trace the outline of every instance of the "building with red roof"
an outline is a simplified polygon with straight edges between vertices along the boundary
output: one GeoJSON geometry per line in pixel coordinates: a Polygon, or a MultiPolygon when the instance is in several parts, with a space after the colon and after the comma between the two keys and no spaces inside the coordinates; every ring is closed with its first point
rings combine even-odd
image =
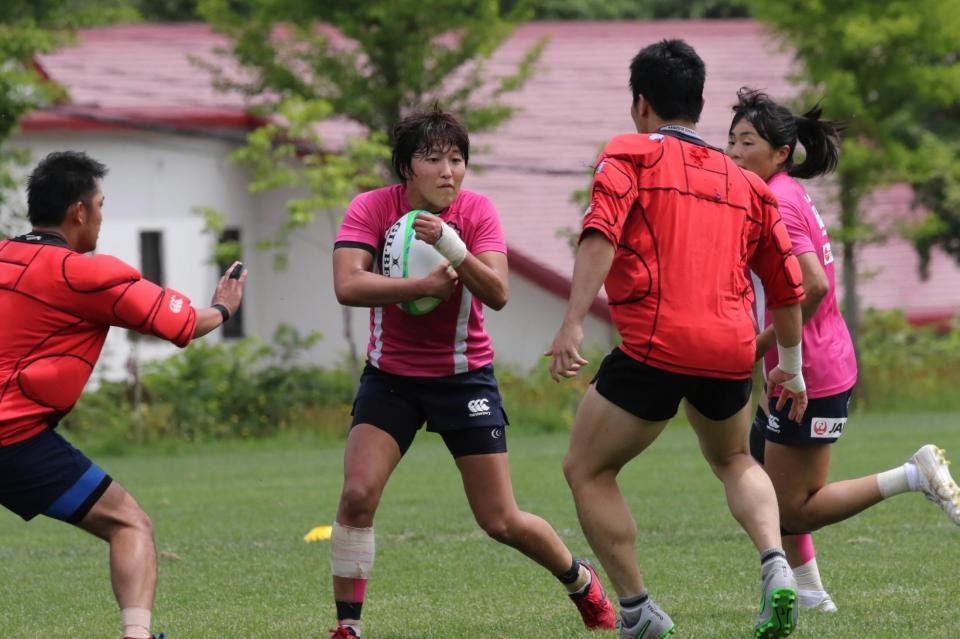
{"type": "MultiPolygon", "coordinates": [[[[209,245],[195,207],[213,207],[228,213],[228,225],[241,240],[251,274],[244,319],[244,332],[268,338],[282,321],[303,330],[321,329],[326,337],[312,356],[325,363],[344,353],[342,313],[333,296],[330,252],[334,226],[325,215],[294,239],[287,271],[274,272],[270,256],[254,250],[254,244],[282,223],[285,194],[252,195],[247,191],[245,172],[226,158],[262,120],[250,114],[251,103],[242,95],[215,90],[210,73],[195,61],[225,62],[213,52],[228,43],[205,24],[120,26],[80,31],[75,45],[37,59],[40,70],[67,90],[69,102],[27,116],[16,143],[31,149],[37,159],[47,152],[70,147],[85,150],[112,168],[105,184],[107,204],[100,249],[140,266],[158,259],[167,285],[179,287],[203,304],[218,274],[208,263],[209,245]]],[[[491,73],[510,73],[528,47],[544,36],[549,38],[538,72],[509,101],[521,110],[496,131],[477,134],[465,187],[489,195],[499,209],[510,252],[512,300],[503,312],[486,314],[500,360],[526,366],[536,362],[562,318],[574,263],[569,238],[578,228],[581,209],[571,194],[588,186],[592,163],[605,140],[632,129],[627,65],[640,47],[661,38],[680,37],[694,46],[707,63],[706,105],[698,130],[708,142],[723,147],[737,90],[743,85],[761,89],[782,100],[798,92],[788,81],[792,58],[755,22],[747,20],[704,21],[530,23],[519,28],[490,60],[491,73]]],[[[935,253],[928,280],[920,281],[913,247],[893,238],[884,245],[865,247],[860,253],[862,307],[904,308],[909,316],[921,320],[952,316],[960,300],[960,271],[948,257],[935,253]]],[[[910,214],[910,189],[901,186],[878,193],[868,208],[870,220],[889,226],[910,214]]],[[[597,346],[614,338],[603,301],[596,303],[587,325],[587,341],[597,346]]],[[[828,223],[837,216],[828,182],[820,182],[810,190],[828,223]]],[[[353,125],[336,122],[323,125],[324,136],[335,146],[349,134],[363,134],[353,125]]],[[[354,309],[350,324],[362,353],[367,329],[366,311],[354,309]]],[[[107,366],[118,367],[128,349],[125,338],[112,336],[114,357],[107,366]]],[[[148,354],[164,352],[162,345],[147,344],[148,354]]]]}

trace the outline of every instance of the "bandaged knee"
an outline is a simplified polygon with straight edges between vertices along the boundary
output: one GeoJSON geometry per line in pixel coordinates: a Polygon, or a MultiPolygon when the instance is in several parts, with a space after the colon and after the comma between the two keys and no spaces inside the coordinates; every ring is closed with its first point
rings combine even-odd
{"type": "Polygon", "coordinates": [[[357,579],[368,579],[374,563],[375,551],[374,531],[373,527],[361,528],[345,526],[335,522],[332,528],[330,561],[333,576],[357,579]]]}

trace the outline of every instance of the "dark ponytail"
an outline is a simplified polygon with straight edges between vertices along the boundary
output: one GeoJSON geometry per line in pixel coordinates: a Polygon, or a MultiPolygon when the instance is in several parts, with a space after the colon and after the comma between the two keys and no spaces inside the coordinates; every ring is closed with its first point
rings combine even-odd
{"type": "MultiPolygon", "coordinates": [[[[842,130],[842,126],[835,122],[820,119],[822,115],[822,109],[819,103],[802,115],[795,118],[797,137],[804,148],[806,156],[801,164],[788,168],[788,174],[797,178],[805,179],[832,172],[836,169],[839,157],[840,134],[842,130]]],[[[787,162],[792,160],[792,154],[787,162]]]]}
{"type": "Polygon", "coordinates": [[[838,122],[821,120],[822,109],[819,103],[801,116],[794,116],[786,107],[779,105],[763,92],[744,87],[738,91],[738,103],[733,107],[734,115],[730,130],[742,119],[746,118],[763,138],[774,148],[788,146],[790,151],[784,166],[790,176],[805,179],[829,173],[835,170],[838,163],[841,126],[838,122]],[[806,156],[803,162],[794,167],[793,158],[798,140],[804,148],[806,156]]]}

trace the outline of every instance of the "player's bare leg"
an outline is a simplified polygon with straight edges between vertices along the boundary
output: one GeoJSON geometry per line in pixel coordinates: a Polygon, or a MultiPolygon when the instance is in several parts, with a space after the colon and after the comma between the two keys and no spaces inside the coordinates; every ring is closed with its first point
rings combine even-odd
{"type": "Polygon", "coordinates": [[[637,526],[617,482],[617,476],[621,468],[648,447],[662,431],[667,422],[648,422],[633,415],[604,398],[591,385],[579,406],[568,451],[564,461],[564,473],[573,494],[580,523],[588,542],[605,570],[620,598],[622,623],[621,636],[637,636],[629,632],[647,622],[657,627],[645,626],[650,636],[659,637],[673,633],[673,623],[649,598],[645,589],[636,554],[637,526]]]}
{"type": "MultiPolygon", "coordinates": [[[[792,447],[767,441],[766,464],[780,500],[780,513],[786,530],[811,531],[851,517],[888,497],[902,492],[922,490],[921,472],[915,461],[916,455],[904,466],[882,473],[826,484],[830,461],[830,446],[792,447]],[[885,484],[901,483],[901,487],[888,488],[886,497],[881,486],[885,484]],[[900,476],[897,480],[881,479],[883,475],[900,476]]],[[[943,492],[957,494],[956,485],[947,471],[943,470],[943,492]]],[[[935,461],[932,465],[935,471],[946,466],[935,461]]],[[[945,508],[949,516],[951,509],[945,508]]]]}
{"type": "MultiPolygon", "coordinates": [[[[820,573],[812,534],[807,532],[796,534],[784,534],[782,539],[784,550],[798,584],[798,600],[801,608],[812,609],[822,612],[835,613],[838,609],[830,594],[825,590],[820,573]]],[[[763,466],[765,460],[766,439],[764,435],[769,419],[768,412],[764,401],[759,401],[756,418],[750,432],[750,448],[752,456],[763,466]]]]}
{"type": "Polygon", "coordinates": [[[149,627],[157,579],[157,561],[152,532],[152,522],[130,494],[114,481],[77,526],[108,542],[110,546],[110,573],[114,593],[120,608],[125,637],[136,639],[147,639],[151,636],[149,627]]]}
{"type": "Polygon", "coordinates": [[[720,421],[710,420],[688,403],[684,402],[686,415],[698,437],[702,453],[716,475],[724,485],[730,511],[750,537],[757,549],[761,551],[772,548],[781,548],[780,528],[776,493],[768,475],[749,454],[747,437],[750,420],[750,408],[749,404],[730,418],[720,421]]]}
{"type": "Polygon", "coordinates": [[[611,629],[615,626],[615,612],[604,592],[597,576],[589,564],[576,560],[550,524],[539,516],[519,510],[514,497],[507,453],[464,455],[456,459],[469,504],[480,527],[493,539],[516,549],[548,570],[564,583],[581,613],[588,628],[611,629]]]}
{"type": "Polygon", "coordinates": [[[387,432],[368,424],[358,424],[350,430],[344,453],[344,482],[336,518],[331,546],[334,597],[337,605],[338,628],[333,631],[335,636],[359,636],[361,611],[367,582],[374,558],[373,520],[387,481],[401,459],[401,451],[395,439],[387,432]]]}
{"type": "Polygon", "coordinates": [[[751,456],[748,449],[748,432],[751,414],[749,401],[738,413],[727,419],[718,421],[709,419],[685,401],[685,412],[699,439],[701,450],[717,477],[723,482],[730,512],[746,531],[761,555],[761,610],[755,625],[755,636],[764,639],[773,639],[788,636],[797,626],[797,585],[782,548],[777,497],[769,476],[751,456]]]}

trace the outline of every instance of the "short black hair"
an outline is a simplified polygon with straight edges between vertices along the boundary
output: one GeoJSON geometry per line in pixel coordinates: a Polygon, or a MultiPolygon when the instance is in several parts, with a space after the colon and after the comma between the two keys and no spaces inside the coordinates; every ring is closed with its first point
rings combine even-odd
{"type": "Polygon", "coordinates": [[[703,90],[705,79],[705,64],[693,48],[682,40],[676,39],[666,39],[643,48],[633,59],[630,66],[630,86],[633,96],[633,106],[637,105],[641,94],[659,117],[666,120],[681,120],[696,123],[699,119],[703,104],[703,90]]]}
{"type": "Polygon", "coordinates": [[[79,199],[88,203],[97,190],[96,180],[104,178],[108,171],[106,166],[90,157],[86,153],[74,151],[51,152],[34,169],[27,182],[28,218],[34,227],[57,226],[63,223],[68,207],[79,199]]]}
{"type": "Polygon", "coordinates": [[[759,136],[765,140],[775,149],[788,145],[789,153],[783,167],[791,176],[804,179],[830,173],[836,169],[839,158],[840,136],[843,130],[842,123],[822,119],[822,108],[818,103],[801,116],[795,116],[788,108],[777,103],[765,93],[744,86],[738,92],[738,103],[733,106],[734,116],[730,126],[730,134],[740,120],[745,119],[755,128],[759,136]],[[806,157],[802,163],[794,166],[794,153],[798,140],[803,147],[806,157]]]}
{"type": "Polygon", "coordinates": [[[412,160],[415,155],[427,153],[438,148],[444,150],[455,147],[459,150],[466,166],[469,161],[469,136],[465,126],[453,115],[442,110],[436,103],[432,110],[413,113],[403,118],[394,128],[393,134],[394,140],[392,155],[392,161],[395,174],[403,182],[412,175],[412,160]]]}

